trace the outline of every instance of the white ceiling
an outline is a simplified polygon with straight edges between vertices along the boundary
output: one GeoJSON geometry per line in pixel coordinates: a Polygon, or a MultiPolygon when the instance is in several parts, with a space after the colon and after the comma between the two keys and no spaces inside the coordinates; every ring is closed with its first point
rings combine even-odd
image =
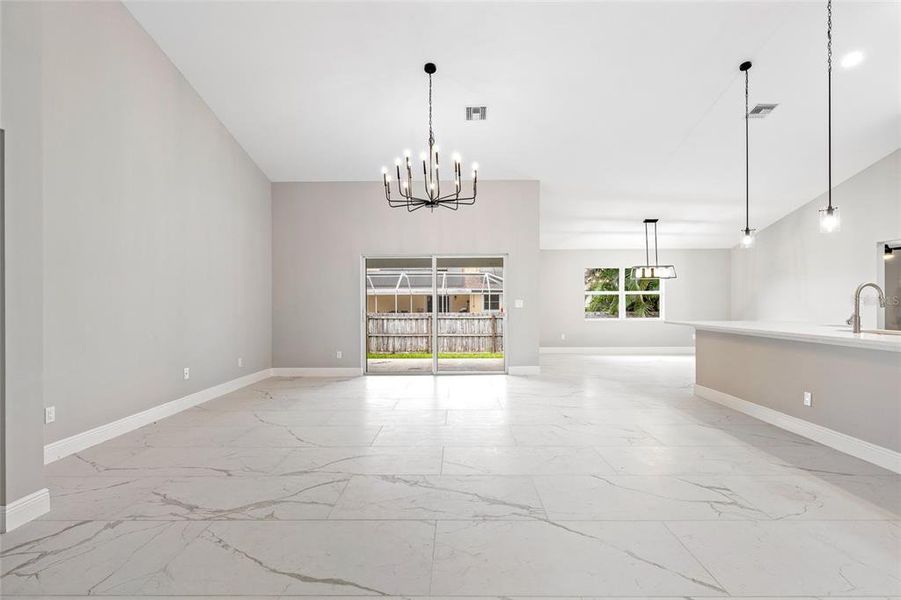
{"type": "MultiPolygon", "coordinates": [[[[606,2],[602,3],[386,2],[127,2],[127,6],[272,181],[372,180],[407,147],[417,153],[426,145],[426,80],[421,64],[430,60],[439,65],[435,81],[435,129],[439,146],[479,162],[484,179],[536,179],[541,181],[541,244],[543,248],[631,248],[643,245],[642,218],[660,217],[661,247],[710,248],[734,246],[744,219],[743,79],[737,68],[743,59],[753,60],[750,101],[780,103],[765,120],[751,121],[751,227],[763,227],[826,190],[825,2],[606,2]],[[464,105],[487,104],[486,122],[465,123],[464,105]]],[[[834,75],[834,179],[838,183],[901,146],[901,3],[841,2],[835,6],[835,54],[838,61],[851,50],[863,50],[866,59],[853,70],[837,66],[834,75]]]]}

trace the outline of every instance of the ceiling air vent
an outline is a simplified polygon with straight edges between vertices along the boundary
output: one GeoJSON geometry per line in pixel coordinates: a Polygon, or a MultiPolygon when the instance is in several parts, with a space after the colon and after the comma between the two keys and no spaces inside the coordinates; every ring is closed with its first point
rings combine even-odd
{"type": "Polygon", "coordinates": [[[779,104],[758,104],[749,111],[749,118],[764,118],[770,114],[779,104]]]}
{"type": "Polygon", "coordinates": [[[466,121],[481,121],[487,119],[487,106],[466,106],[466,121]]]}

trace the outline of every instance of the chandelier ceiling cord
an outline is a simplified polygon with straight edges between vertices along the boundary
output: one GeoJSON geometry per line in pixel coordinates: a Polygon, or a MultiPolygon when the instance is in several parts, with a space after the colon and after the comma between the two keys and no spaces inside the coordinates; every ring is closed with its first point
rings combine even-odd
{"type": "Polygon", "coordinates": [[[396,190],[392,189],[392,178],[386,166],[382,168],[383,184],[386,198],[391,208],[406,208],[409,213],[427,206],[432,210],[439,206],[456,211],[461,206],[472,205],[476,202],[477,190],[478,164],[472,163],[472,192],[470,196],[461,196],[463,189],[461,156],[454,154],[452,158],[453,190],[442,197],[439,162],[439,149],[435,142],[433,129],[432,76],[437,70],[435,63],[426,63],[423,68],[428,77],[428,106],[429,124],[428,151],[420,154],[422,165],[424,194],[420,196],[415,195],[413,171],[411,154],[409,150],[404,151],[404,157],[395,159],[396,190]]]}

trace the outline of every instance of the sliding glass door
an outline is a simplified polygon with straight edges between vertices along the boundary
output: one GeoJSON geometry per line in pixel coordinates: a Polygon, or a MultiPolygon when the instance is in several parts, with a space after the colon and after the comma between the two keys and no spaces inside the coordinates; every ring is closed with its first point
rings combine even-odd
{"type": "Polygon", "coordinates": [[[434,372],[433,343],[433,303],[434,289],[433,260],[430,256],[409,258],[368,258],[365,262],[366,307],[365,312],[366,358],[366,373],[421,373],[430,374],[434,372]]]}
{"type": "Polygon", "coordinates": [[[505,372],[504,338],[505,334],[504,257],[469,257],[431,256],[427,257],[365,258],[363,266],[365,297],[364,324],[366,373],[373,374],[497,373],[505,372]]]}
{"type": "Polygon", "coordinates": [[[437,297],[444,300],[445,311],[439,311],[436,315],[437,372],[504,372],[504,315],[503,286],[504,280],[503,257],[437,257],[436,262],[436,277],[437,297]]]}

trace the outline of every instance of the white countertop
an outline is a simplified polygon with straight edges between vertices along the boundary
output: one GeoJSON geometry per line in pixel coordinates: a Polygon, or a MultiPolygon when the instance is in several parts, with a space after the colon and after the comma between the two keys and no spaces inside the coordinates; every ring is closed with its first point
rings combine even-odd
{"type": "Polygon", "coordinates": [[[789,322],[745,321],[668,321],[667,324],[689,326],[699,330],[816,343],[845,346],[855,348],[880,350],[901,353],[901,335],[866,333],[854,334],[848,325],[820,325],[807,323],[789,322]]]}

